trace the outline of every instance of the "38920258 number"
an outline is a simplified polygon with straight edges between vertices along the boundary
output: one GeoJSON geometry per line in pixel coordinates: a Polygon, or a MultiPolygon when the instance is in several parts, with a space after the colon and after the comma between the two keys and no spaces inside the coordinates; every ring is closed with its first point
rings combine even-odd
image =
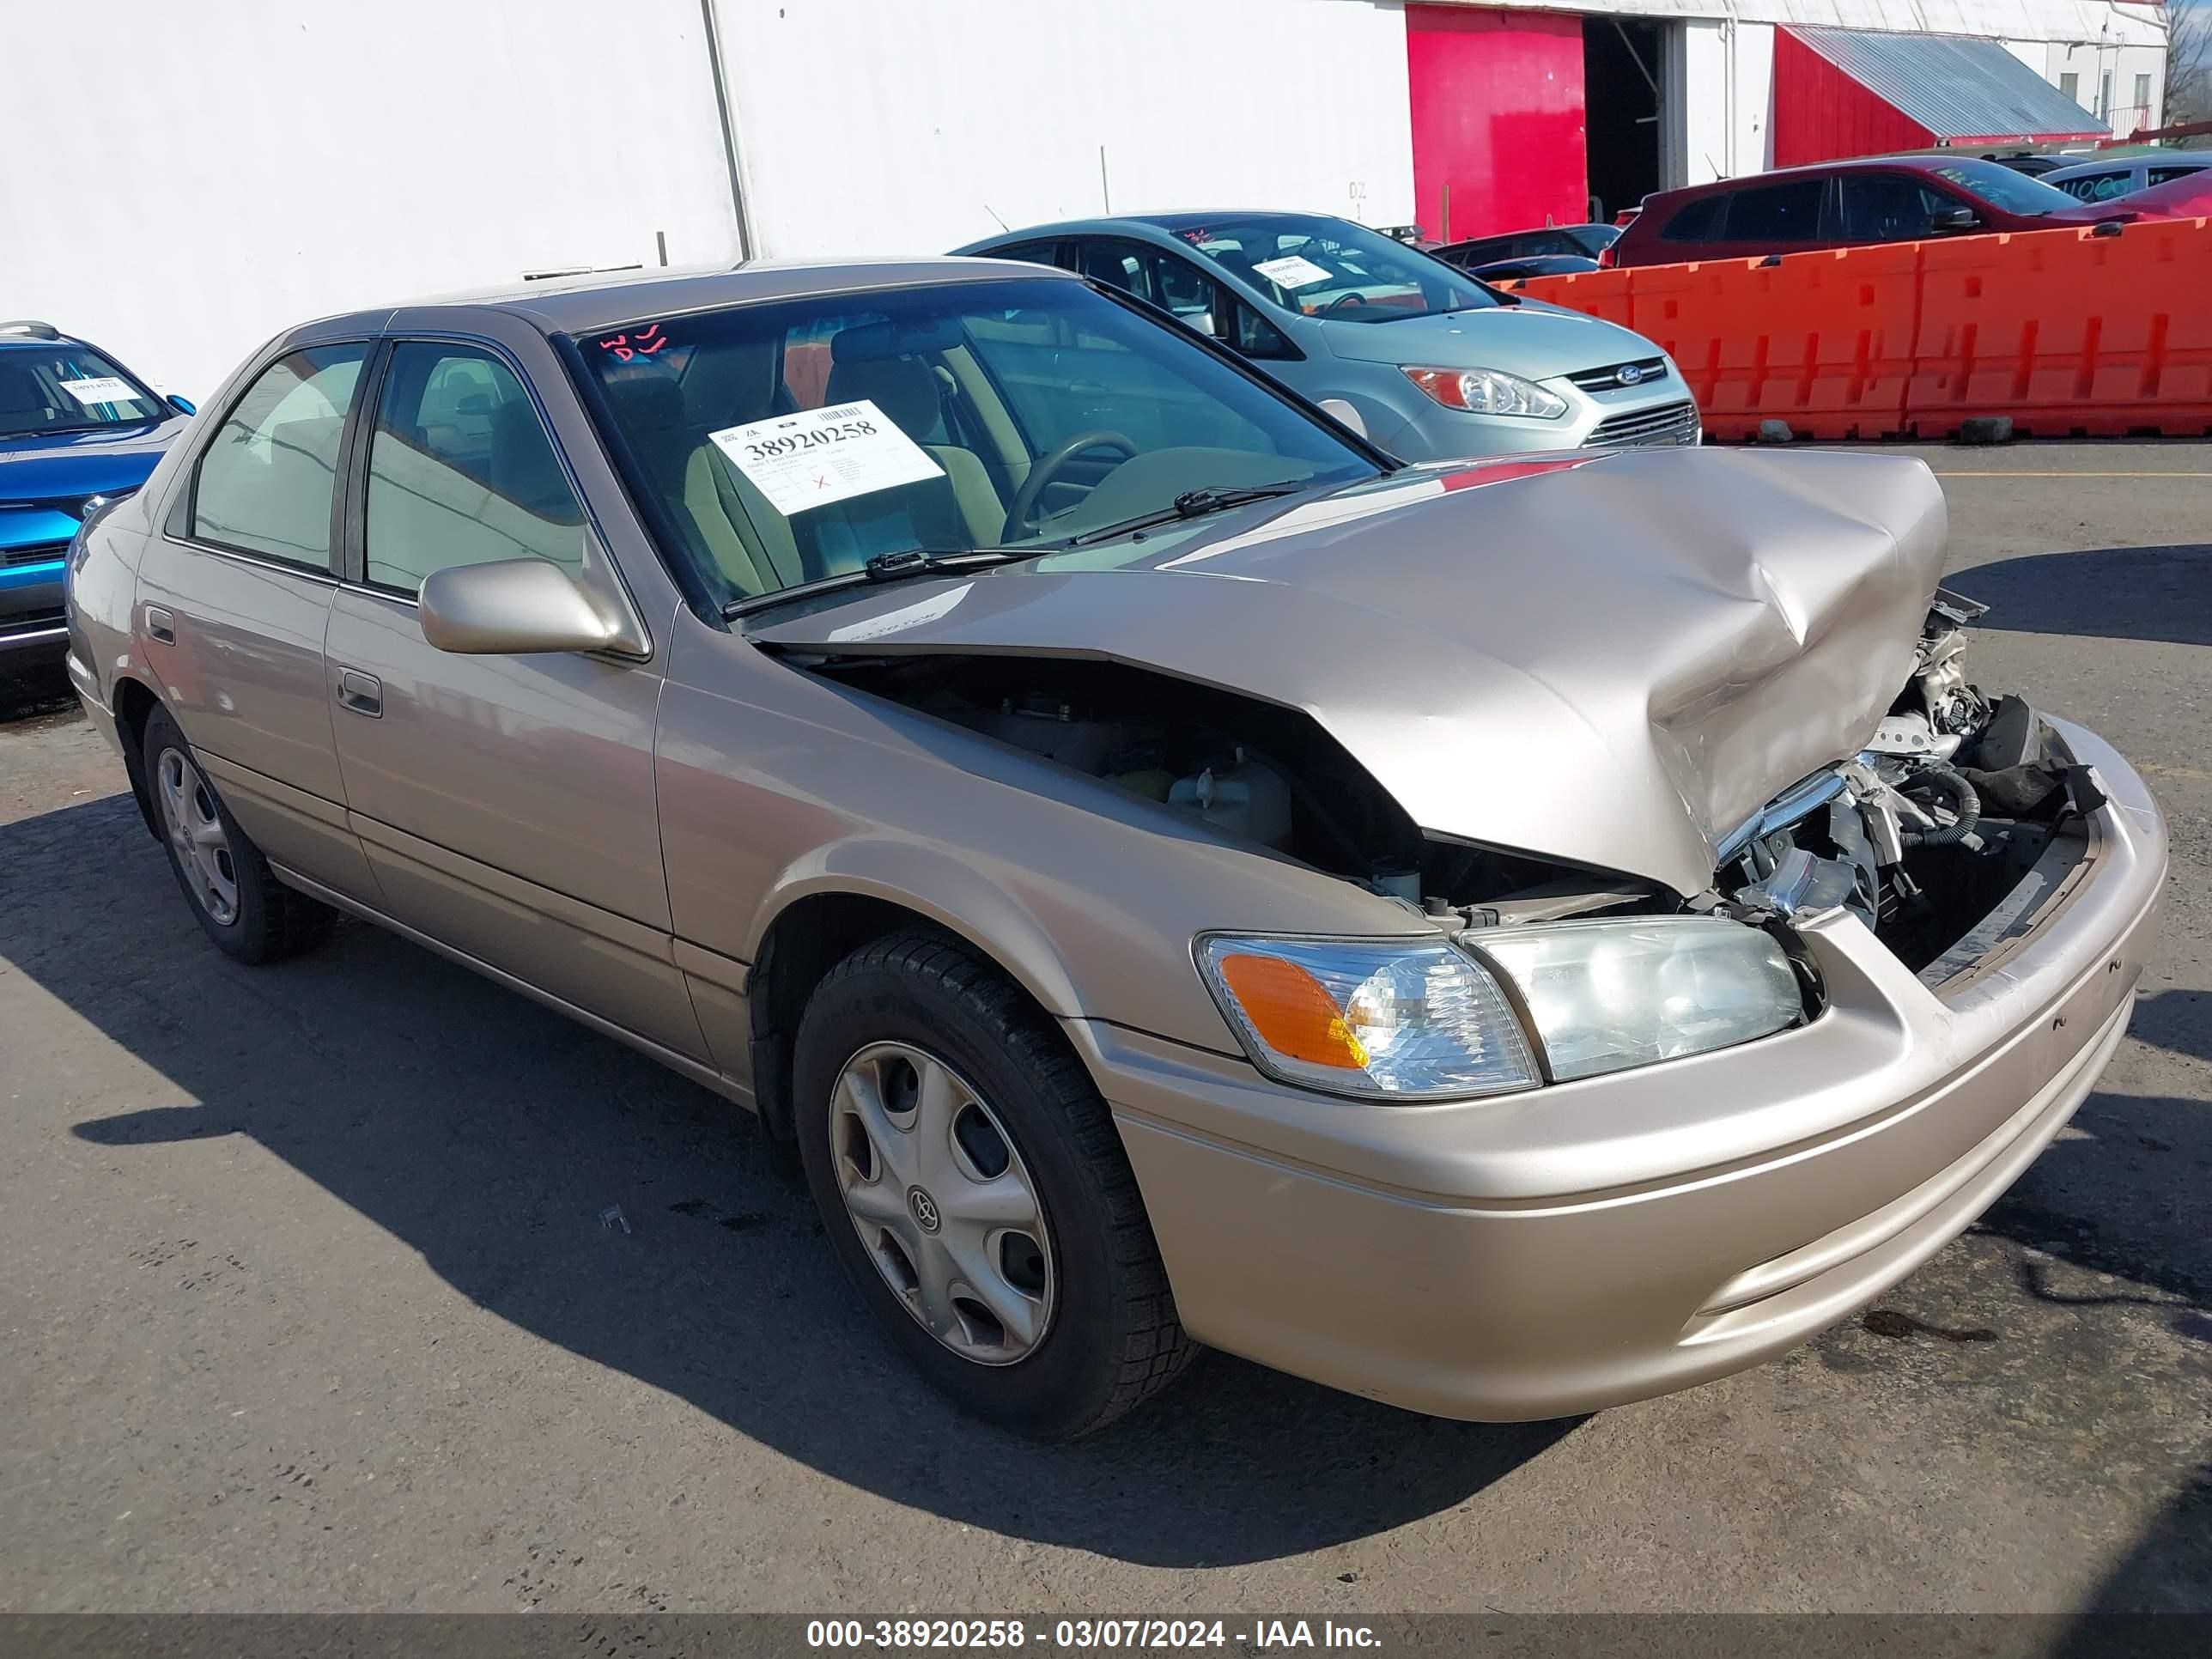
{"type": "Polygon", "coordinates": [[[757,462],[851,440],[875,436],[878,429],[872,422],[863,419],[763,440],[746,441],[748,459],[757,462]]]}

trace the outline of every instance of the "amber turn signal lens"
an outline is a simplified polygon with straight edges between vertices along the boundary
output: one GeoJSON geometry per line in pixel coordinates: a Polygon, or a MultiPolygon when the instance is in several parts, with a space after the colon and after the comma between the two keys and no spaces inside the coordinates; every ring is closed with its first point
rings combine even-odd
{"type": "Polygon", "coordinates": [[[1368,1065],[1368,1053],[1351,1030],[1341,1011],[1318,980],[1303,966],[1279,958],[1238,953],[1220,958],[1218,972],[1267,1045],[1284,1056],[1310,1064],[1357,1070],[1368,1065]]]}

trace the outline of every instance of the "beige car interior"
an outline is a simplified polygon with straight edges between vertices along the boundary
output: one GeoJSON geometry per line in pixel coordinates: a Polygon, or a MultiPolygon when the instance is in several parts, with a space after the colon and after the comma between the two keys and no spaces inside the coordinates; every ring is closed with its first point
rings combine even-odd
{"type": "Polygon", "coordinates": [[[945,399],[957,386],[972,392],[975,382],[930,356],[897,351],[887,323],[849,326],[832,337],[824,405],[868,399],[928,454],[944,475],[787,518],[727,461],[708,433],[791,412],[798,406],[781,375],[777,341],[748,343],[698,354],[681,380],[659,374],[618,380],[609,386],[643,467],[679,526],[690,531],[739,597],[754,597],[824,576],[858,570],[870,556],[920,545],[933,549],[995,547],[1003,537],[1012,481],[1029,463],[1010,421],[986,419],[992,439],[1011,451],[993,466],[969,447],[942,441],[945,399]],[[1006,495],[992,474],[1009,480],[1006,495]]]}

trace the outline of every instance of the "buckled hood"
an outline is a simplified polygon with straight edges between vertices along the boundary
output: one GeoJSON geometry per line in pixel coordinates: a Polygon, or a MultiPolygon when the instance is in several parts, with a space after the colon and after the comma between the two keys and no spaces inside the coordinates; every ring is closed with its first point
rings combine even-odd
{"type": "Polygon", "coordinates": [[[1910,674],[1920,624],[1940,574],[1947,522],[1941,488],[1917,459],[1843,453],[1706,450],[1544,457],[1418,469],[1287,507],[1279,501],[1113,546],[1072,550],[977,574],[860,590],[798,618],[750,629],[758,642],[835,654],[978,653],[1090,656],[1121,661],[1303,709],[1333,734],[1427,832],[1650,878],[1686,895],[1710,884],[1718,840],[1793,782],[1862,747],[1910,674]]]}

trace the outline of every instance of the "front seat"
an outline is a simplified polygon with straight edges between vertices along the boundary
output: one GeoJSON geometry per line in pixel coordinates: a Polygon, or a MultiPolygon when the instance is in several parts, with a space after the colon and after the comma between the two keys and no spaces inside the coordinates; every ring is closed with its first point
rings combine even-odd
{"type": "Polygon", "coordinates": [[[1006,509],[980,458],[965,447],[933,441],[944,423],[936,370],[921,357],[898,352],[890,324],[871,324],[844,329],[832,338],[832,368],[824,390],[830,405],[867,399],[936,461],[945,477],[884,491],[881,507],[902,511],[917,538],[933,550],[994,547],[1003,537],[1006,509]]]}
{"type": "Polygon", "coordinates": [[[695,434],[683,386],[657,368],[650,373],[611,378],[607,389],[621,425],[651,486],[681,529],[687,529],[741,598],[754,597],[787,585],[783,578],[770,575],[736,525],[716,481],[714,451],[695,434]]]}

